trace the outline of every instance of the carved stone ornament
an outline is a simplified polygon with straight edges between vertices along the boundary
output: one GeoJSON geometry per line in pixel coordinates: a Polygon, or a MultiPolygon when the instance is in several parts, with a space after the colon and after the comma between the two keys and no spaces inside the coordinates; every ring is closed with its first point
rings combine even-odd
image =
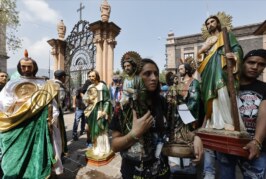
{"type": "Polygon", "coordinates": [[[100,9],[101,13],[101,17],[103,22],[108,22],[109,20],[111,10],[111,6],[108,4],[107,0],[104,0],[102,4],[101,5],[100,9]]]}
{"type": "Polygon", "coordinates": [[[58,37],[60,40],[64,40],[66,31],[66,27],[63,22],[63,20],[61,20],[57,25],[58,37]]]}
{"type": "MultiPolygon", "coordinates": [[[[219,12],[214,16],[217,16],[221,23],[221,28],[226,27],[227,27],[227,30],[230,31],[231,31],[232,27],[233,29],[232,22],[232,16],[230,15],[228,15],[224,12],[219,12]]],[[[205,25],[205,22],[202,26],[201,30],[202,32],[202,36],[204,39],[208,39],[206,38],[210,37],[210,35],[205,25]]],[[[212,14],[211,16],[213,16],[212,14]]]]}
{"type": "Polygon", "coordinates": [[[17,97],[19,99],[27,97],[31,97],[38,89],[37,85],[33,83],[29,82],[26,82],[18,84],[15,88],[15,94],[17,97]]]}

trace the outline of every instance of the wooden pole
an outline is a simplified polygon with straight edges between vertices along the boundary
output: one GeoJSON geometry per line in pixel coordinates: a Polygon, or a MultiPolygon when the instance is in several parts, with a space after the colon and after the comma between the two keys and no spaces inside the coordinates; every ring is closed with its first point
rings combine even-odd
{"type": "MultiPolygon", "coordinates": [[[[230,97],[231,107],[231,115],[233,119],[234,125],[236,131],[240,131],[240,127],[238,111],[236,99],[236,91],[234,87],[234,82],[233,67],[233,63],[234,59],[232,59],[226,58],[227,70],[228,76],[228,80],[227,85],[230,97]]],[[[222,28],[224,44],[225,54],[231,52],[230,43],[228,34],[227,29],[226,27],[222,28]]]]}

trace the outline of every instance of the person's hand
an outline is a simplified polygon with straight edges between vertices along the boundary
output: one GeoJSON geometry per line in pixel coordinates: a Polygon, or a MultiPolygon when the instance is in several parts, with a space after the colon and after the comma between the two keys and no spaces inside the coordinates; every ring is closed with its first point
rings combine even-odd
{"type": "Polygon", "coordinates": [[[98,119],[103,118],[105,118],[106,114],[107,115],[105,111],[103,111],[99,112],[99,114],[98,119]]]}
{"type": "Polygon", "coordinates": [[[250,141],[247,145],[243,147],[243,149],[248,151],[249,153],[248,159],[251,160],[255,158],[258,158],[260,154],[260,150],[257,145],[253,142],[256,142],[252,140],[253,141],[250,141]]]}
{"type": "Polygon", "coordinates": [[[154,119],[149,110],[145,115],[138,119],[137,120],[137,115],[135,110],[133,110],[133,119],[132,130],[136,137],[138,137],[138,138],[142,136],[152,125],[154,121],[154,119]]]}
{"type": "Polygon", "coordinates": [[[234,61],[235,63],[237,60],[237,56],[232,52],[227,53],[225,54],[226,58],[234,61]]]}
{"type": "Polygon", "coordinates": [[[76,110],[76,106],[74,104],[72,107],[75,112],[76,110]]]}
{"type": "Polygon", "coordinates": [[[201,161],[203,154],[203,145],[201,139],[197,136],[195,136],[194,139],[193,143],[194,147],[194,149],[195,159],[193,160],[192,161],[197,164],[201,161]]]}
{"type": "Polygon", "coordinates": [[[127,88],[125,91],[131,94],[132,94],[136,91],[132,88],[127,88]]]}

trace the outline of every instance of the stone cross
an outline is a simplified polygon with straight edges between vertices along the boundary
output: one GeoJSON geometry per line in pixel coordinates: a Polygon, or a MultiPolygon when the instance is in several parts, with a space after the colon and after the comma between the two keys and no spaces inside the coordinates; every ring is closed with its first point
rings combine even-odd
{"type": "Polygon", "coordinates": [[[82,10],[86,7],[81,5],[83,4],[81,2],[80,4],[80,8],[78,9],[77,10],[78,13],[80,10],[80,20],[82,20],[82,10]]]}

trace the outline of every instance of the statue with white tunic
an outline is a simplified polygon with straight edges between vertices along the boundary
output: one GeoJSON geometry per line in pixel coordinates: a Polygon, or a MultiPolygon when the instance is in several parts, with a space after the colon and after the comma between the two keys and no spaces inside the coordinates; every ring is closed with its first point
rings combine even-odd
{"type": "Polygon", "coordinates": [[[56,98],[59,86],[52,81],[47,81],[43,78],[35,76],[38,71],[37,63],[29,57],[27,51],[25,51],[25,57],[20,60],[18,64],[18,71],[21,76],[17,79],[10,80],[3,89],[0,94],[0,130],[1,134],[0,141],[0,146],[2,154],[2,168],[4,176],[12,176],[18,178],[48,178],[53,170],[57,174],[63,174],[63,166],[61,160],[61,153],[62,153],[60,132],[57,126],[57,120],[59,112],[56,98]],[[28,166],[24,168],[20,166],[28,166]]]}

